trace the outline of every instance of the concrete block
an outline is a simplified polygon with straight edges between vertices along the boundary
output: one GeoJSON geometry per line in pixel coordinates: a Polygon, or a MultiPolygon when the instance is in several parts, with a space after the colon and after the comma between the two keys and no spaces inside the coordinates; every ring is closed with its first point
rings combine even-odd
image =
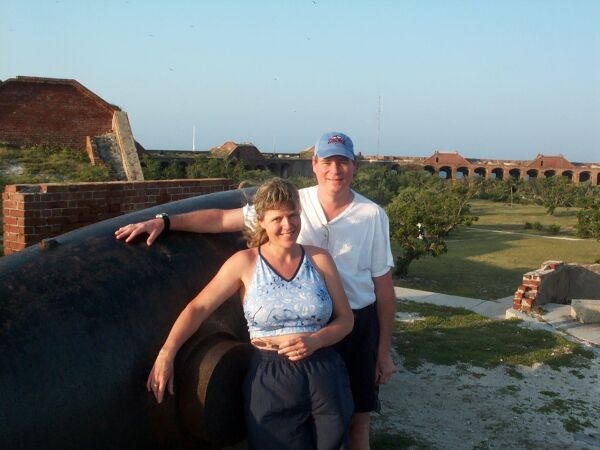
{"type": "Polygon", "coordinates": [[[514,318],[524,320],[529,317],[524,313],[517,309],[513,306],[512,308],[508,308],[505,313],[505,319],[510,319],[514,318]]]}
{"type": "Polygon", "coordinates": [[[573,299],[571,303],[571,317],[578,320],[582,323],[600,323],[600,300],[586,299],[573,299]]]}

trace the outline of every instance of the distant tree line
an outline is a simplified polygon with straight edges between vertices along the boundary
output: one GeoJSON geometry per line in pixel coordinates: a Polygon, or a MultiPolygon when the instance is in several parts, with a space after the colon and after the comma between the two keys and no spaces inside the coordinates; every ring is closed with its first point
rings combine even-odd
{"type": "Polygon", "coordinates": [[[545,208],[548,215],[553,215],[557,207],[569,208],[574,207],[582,209],[577,213],[578,221],[576,228],[578,237],[600,239],[600,186],[594,186],[589,182],[575,184],[565,177],[555,176],[546,178],[536,178],[528,180],[516,180],[512,178],[505,180],[484,180],[478,178],[468,181],[476,186],[476,197],[501,202],[510,202],[541,205],[545,208]]]}
{"type": "MultiPolygon", "coordinates": [[[[460,225],[468,225],[479,219],[471,213],[469,201],[475,198],[508,203],[534,204],[544,206],[548,214],[553,215],[557,207],[577,207],[582,209],[578,212],[577,233],[579,237],[600,239],[600,188],[589,183],[575,184],[563,177],[539,178],[526,181],[510,178],[503,180],[465,177],[451,182],[431,175],[419,167],[403,167],[397,172],[384,166],[363,163],[355,175],[352,188],[384,207],[389,216],[391,239],[401,248],[396,258],[395,275],[406,276],[411,262],[427,255],[437,257],[447,252],[446,237],[460,225]]],[[[145,179],[226,177],[238,182],[245,180],[261,181],[273,175],[267,170],[247,170],[240,161],[204,157],[187,167],[180,162],[171,162],[162,168],[156,160],[146,157],[142,161],[145,179]]],[[[305,177],[292,178],[298,187],[314,185],[314,179],[305,177]]]]}
{"type": "MultiPolygon", "coordinates": [[[[412,261],[428,255],[435,257],[447,252],[446,238],[457,226],[470,224],[478,218],[471,213],[469,201],[476,198],[501,202],[530,203],[544,206],[551,216],[558,207],[573,207],[582,208],[578,212],[577,236],[600,240],[600,187],[585,183],[575,184],[563,177],[539,178],[526,181],[513,179],[495,180],[468,177],[450,182],[431,175],[419,167],[403,167],[397,172],[387,167],[362,163],[354,178],[353,188],[385,208],[389,216],[391,238],[400,248],[396,261],[396,275],[405,276],[412,261]]],[[[0,184],[73,181],[106,181],[110,179],[107,167],[91,166],[85,154],[67,149],[50,149],[33,147],[17,151],[0,147],[0,184]],[[18,173],[11,172],[10,167],[19,167],[18,173]]],[[[249,170],[239,161],[228,158],[209,158],[203,156],[189,166],[177,160],[164,164],[145,154],[141,161],[145,180],[200,178],[228,178],[238,183],[245,181],[259,182],[273,176],[269,170],[249,170]]],[[[299,188],[314,185],[314,179],[305,177],[296,177],[291,179],[299,188]]]]}
{"type": "Polygon", "coordinates": [[[210,158],[206,156],[200,156],[194,163],[187,165],[181,161],[170,161],[166,165],[148,155],[144,155],[140,161],[145,180],[178,179],[217,178],[227,178],[239,183],[245,180],[251,180],[260,181],[273,176],[268,170],[250,170],[245,168],[242,162],[229,158],[210,158]]]}

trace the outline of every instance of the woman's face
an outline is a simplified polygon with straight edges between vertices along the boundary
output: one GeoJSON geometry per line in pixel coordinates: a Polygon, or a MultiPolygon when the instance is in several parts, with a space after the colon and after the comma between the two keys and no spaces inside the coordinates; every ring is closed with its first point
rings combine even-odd
{"type": "Polygon", "coordinates": [[[280,245],[285,247],[289,247],[295,243],[300,231],[301,225],[300,213],[298,208],[292,208],[281,206],[276,209],[270,209],[265,211],[264,218],[258,221],[260,225],[266,232],[270,243],[280,245]]]}

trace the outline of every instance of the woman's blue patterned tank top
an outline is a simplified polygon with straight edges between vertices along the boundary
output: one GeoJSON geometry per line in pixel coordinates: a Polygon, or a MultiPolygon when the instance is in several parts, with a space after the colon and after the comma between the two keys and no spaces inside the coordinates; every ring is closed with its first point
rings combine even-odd
{"type": "Polygon", "coordinates": [[[259,247],[253,275],[245,296],[243,306],[251,339],[304,332],[316,332],[328,323],[332,313],[332,301],[324,282],[302,246],[302,260],[295,274],[290,280],[286,280],[276,272],[262,256],[259,247]]]}

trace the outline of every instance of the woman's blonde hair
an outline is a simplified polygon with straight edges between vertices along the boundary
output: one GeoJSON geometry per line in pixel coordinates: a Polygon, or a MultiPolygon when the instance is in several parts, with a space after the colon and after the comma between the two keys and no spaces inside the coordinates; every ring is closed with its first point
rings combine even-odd
{"type": "Polygon", "coordinates": [[[295,185],[289,181],[284,179],[275,177],[264,182],[258,187],[253,199],[253,204],[256,214],[254,228],[245,228],[245,234],[248,247],[255,247],[264,244],[269,240],[265,230],[260,226],[259,221],[263,220],[266,212],[269,210],[287,208],[300,210],[300,203],[298,191],[295,185]]]}

